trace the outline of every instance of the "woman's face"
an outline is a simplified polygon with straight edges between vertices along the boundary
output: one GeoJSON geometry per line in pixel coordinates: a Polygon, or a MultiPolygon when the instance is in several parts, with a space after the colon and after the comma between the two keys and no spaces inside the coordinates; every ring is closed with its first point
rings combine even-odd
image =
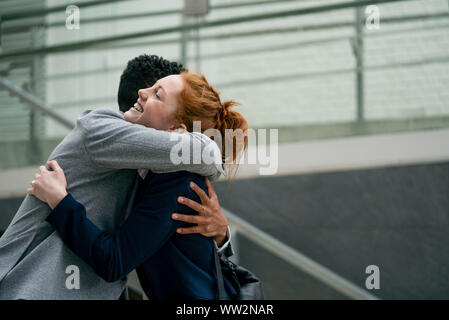
{"type": "Polygon", "coordinates": [[[157,81],[152,87],[138,90],[139,97],[134,106],[128,111],[124,115],[125,120],[134,123],[160,130],[173,130],[177,128],[173,118],[179,106],[178,98],[183,86],[183,81],[181,75],[171,75],[157,81]]]}

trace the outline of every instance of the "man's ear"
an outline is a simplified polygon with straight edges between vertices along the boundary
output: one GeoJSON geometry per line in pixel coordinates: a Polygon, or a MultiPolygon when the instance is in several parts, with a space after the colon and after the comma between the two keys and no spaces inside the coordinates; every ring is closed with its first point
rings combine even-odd
{"type": "Polygon", "coordinates": [[[187,131],[187,127],[182,123],[183,124],[172,125],[168,130],[168,131],[173,132],[173,131],[177,132],[182,133],[186,131],[187,131]]]}

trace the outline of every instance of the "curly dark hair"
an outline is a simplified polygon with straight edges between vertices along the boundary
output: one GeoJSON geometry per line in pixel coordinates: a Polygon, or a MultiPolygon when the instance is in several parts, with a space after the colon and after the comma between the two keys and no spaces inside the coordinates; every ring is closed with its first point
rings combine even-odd
{"type": "Polygon", "coordinates": [[[171,62],[161,57],[154,55],[149,55],[143,54],[129,61],[126,68],[121,75],[118,93],[118,104],[121,112],[126,112],[131,108],[138,99],[138,89],[152,87],[157,80],[172,74],[179,74],[183,71],[188,71],[182,65],[175,62],[171,62]]]}

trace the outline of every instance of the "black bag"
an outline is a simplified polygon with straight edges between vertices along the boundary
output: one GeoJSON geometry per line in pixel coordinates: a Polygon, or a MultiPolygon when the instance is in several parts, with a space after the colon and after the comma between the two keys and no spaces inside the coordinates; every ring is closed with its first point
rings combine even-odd
{"type": "Polygon", "coordinates": [[[238,293],[237,300],[262,300],[264,299],[261,281],[252,273],[248,270],[234,263],[224,256],[219,257],[216,248],[214,248],[216,269],[218,285],[219,297],[220,300],[225,300],[225,290],[223,280],[223,273],[238,293]]]}

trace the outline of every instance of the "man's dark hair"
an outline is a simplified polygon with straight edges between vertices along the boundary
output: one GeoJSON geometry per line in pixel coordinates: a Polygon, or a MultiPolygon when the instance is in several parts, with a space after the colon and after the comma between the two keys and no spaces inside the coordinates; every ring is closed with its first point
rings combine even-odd
{"type": "Polygon", "coordinates": [[[126,68],[121,75],[118,93],[118,103],[120,111],[125,112],[131,108],[138,99],[138,90],[144,88],[151,87],[158,80],[169,75],[175,74],[179,74],[186,69],[180,64],[166,60],[161,57],[154,55],[149,55],[143,54],[129,61],[126,68]]]}

